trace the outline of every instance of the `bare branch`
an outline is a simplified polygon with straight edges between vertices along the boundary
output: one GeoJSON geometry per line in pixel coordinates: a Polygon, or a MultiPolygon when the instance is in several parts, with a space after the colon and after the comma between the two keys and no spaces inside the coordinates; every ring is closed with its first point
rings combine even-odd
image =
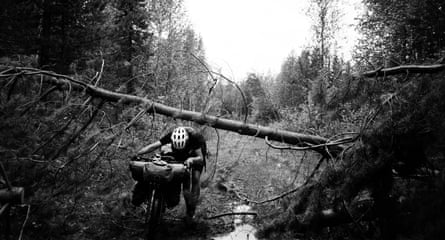
{"type": "Polygon", "coordinates": [[[320,167],[325,158],[326,157],[321,157],[316,166],[312,171],[312,173],[311,173],[303,184],[293,189],[283,193],[279,195],[266,200],[258,201],[251,200],[246,198],[241,198],[242,200],[253,203],[258,204],[262,204],[278,200],[287,196],[291,194],[300,190],[300,189],[308,184],[315,174],[320,167]]]}
{"type": "Polygon", "coordinates": [[[31,155],[34,155],[36,153],[52,141],[60,134],[61,134],[69,127],[71,123],[79,117],[82,113],[78,114],[75,114],[58,130],[42,144],[31,153],[31,155]]]}
{"type": "Polygon", "coordinates": [[[40,101],[51,93],[59,87],[56,86],[54,86],[50,88],[45,91],[38,99],[28,103],[25,105],[28,105],[28,107],[24,110],[23,111],[21,114],[21,116],[22,116],[28,112],[32,107],[34,104],[40,101]]]}
{"type": "Polygon", "coordinates": [[[6,86],[11,85],[8,91],[7,96],[7,100],[9,101],[13,91],[15,87],[18,80],[18,77],[22,74],[18,75],[17,75],[13,77],[11,81],[6,84],[6,86]]]}
{"type": "Polygon", "coordinates": [[[4,212],[8,209],[9,209],[10,205],[9,203],[7,203],[3,204],[3,205],[0,209],[0,218],[4,212]]]}
{"type": "Polygon", "coordinates": [[[387,76],[391,75],[395,75],[403,73],[405,73],[408,71],[411,73],[433,73],[441,71],[445,69],[445,64],[435,64],[431,65],[403,65],[395,67],[389,68],[380,68],[376,70],[366,72],[359,75],[366,77],[387,76]]]}
{"type": "Polygon", "coordinates": [[[97,146],[102,142],[98,141],[100,142],[97,142],[91,147],[87,150],[75,157],[73,157],[68,161],[63,164],[63,165],[58,168],[56,174],[55,174],[57,177],[58,172],[64,168],[69,164],[75,161],[80,158],[89,154],[97,148],[97,146]]]}
{"type": "Polygon", "coordinates": [[[0,77],[10,71],[13,71],[14,69],[14,67],[10,67],[5,70],[1,72],[0,73],[0,77]]]}
{"type": "MultiPolygon", "coordinates": [[[[100,72],[96,72],[96,74],[90,82],[91,84],[92,82],[94,86],[97,86],[102,76],[103,71],[104,67],[104,64],[105,62],[103,58],[102,61],[100,72]]],[[[91,95],[90,97],[88,97],[86,101],[85,100],[84,105],[88,104],[92,99],[91,95]]]]}
{"type": "Polygon", "coordinates": [[[205,101],[204,106],[202,110],[202,111],[204,114],[207,113],[210,108],[207,108],[208,102],[209,104],[211,94],[213,90],[216,85],[218,80],[213,76],[212,72],[207,65],[207,64],[204,63],[204,61],[197,57],[195,54],[191,53],[190,54],[202,65],[203,65],[206,70],[210,76],[213,81],[213,85],[210,88],[208,92],[208,94],[205,101]]]}
{"type": "Polygon", "coordinates": [[[212,73],[216,74],[236,87],[237,89],[240,93],[243,100],[243,104],[245,112],[244,123],[247,123],[248,111],[247,105],[247,101],[244,93],[240,87],[237,83],[231,80],[222,74],[221,73],[213,72],[212,73]]]}
{"type": "Polygon", "coordinates": [[[210,217],[206,217],[203,219],[209,220],[218,218],[226,216],[239,215],[251,215],[255,216],[259,215],[255,212],[227,212],[229,213],[224,213],[215,215],[210,217]]]}
{"type": "Polygon", "coordinates": [[[129,122],[125,128],[125,130],[126,130],[132,126],[135,122],[141,118],[141,116],[147,112],[147,109],[144,109],[142,110],[129,122]]]}
{"type": "MultiPolygon", "coordinates": [[[[203,65],[206,70],[209,74],[214,82],[218,81],[217,80],[213,75],[212,72],[207,65],[207,64],[204,63],[204,61],[197,57],[195,54],[191,53],[190,53],[192,56],[193,57],[202,65],[203,65]]],[[[213,87],[214,87],[214,84],[213,86],[209,91],[210,92],[211,92],[213,87]]]]}
{"type": "Polygon", "coordinates": [[[101,79],[103,73],[104,65],[105,62],[103,58],[102,61],[100,72],[99,71],[98,76],[94,84],[94,86],[96,86],[100,83],[99,82],[101,79]]]}
{"type": "Polygon", "coordinates": [[[71,137],[54,155],[51,159],[53,160],[57,158],[74,140],[78,138],[83,131],[90,125],[92,121],[96,116],[100,109],[104,103],[104,101],[101,101],[91,116],[85,124],[74,134],[71,137]]]}
{"type": "Polygon", "coordinates": [[[18,240],[21,240],[22,238],[23,232],[29,217],[31,206],[30,204],[28,204],[24,206],[27,206],[27,211],[26,216],[21,228],[18,240]]]}
{"type": "Polygon", "coordinates": [[[323,144],[314,145],[309,143],[303,143],[299,145],[309,145],[305,147],[285,146],[280,146],[272,144],[268,139],[268,136],[266,136],[265,139],[266,144],[270,147],[275,149],[286,150],[293,150],[302,151],[311,150],[315,150],[319,148],[325,148],[329,146],[336,146],[355,141],[356,138],[354,138],[350,137],[331,142],[327,142],[323,144]]]}
{"type": "MultiPolygon", "coordinates": [[[[299,163],[297,171],[295,172],[295,176],[291,183],[290,182],[291,187],[295,182],[300,174],[301,168],[306,157],[307,153],[306,150],[301,157],[300,159],[300,163],[299,163]]],[[[293,154],[292,152],[293,156],[295,156],[294,153],[293,154]]]]}

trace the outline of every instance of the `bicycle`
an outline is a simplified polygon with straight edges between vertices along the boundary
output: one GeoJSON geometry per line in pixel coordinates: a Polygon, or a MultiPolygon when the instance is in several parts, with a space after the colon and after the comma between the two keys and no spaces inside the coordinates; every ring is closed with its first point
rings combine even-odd
{"type": "MultiPolygon", "coordinates": [[[[145,201],[147,205],[145,216],[145,233],[146,239],[150,239],[155,235],[161,222],[163,213],[165,212],[166,202],[168,195],[168,188],[173,184],[180,184],[184,181],[185,177],[189,177],[191,183],[191,172],[184,163],[175,163],[173,157],[156,155],[156,156],[149,158],[138,157],[135,162],[134,158],[130,163],[130,170],[134,179],[138,181],[142,181],[146,184],[147,188],[145,189],[148,193],[148,197],[145,201]]],[[[179,202],[179,201],[174,205],[168,207],[175,207],[179,202]]],[[[176,194],[180,195],[180,191],[176,194]]],[[[180,197],[175,195],[174,197],[180,197]]]]}

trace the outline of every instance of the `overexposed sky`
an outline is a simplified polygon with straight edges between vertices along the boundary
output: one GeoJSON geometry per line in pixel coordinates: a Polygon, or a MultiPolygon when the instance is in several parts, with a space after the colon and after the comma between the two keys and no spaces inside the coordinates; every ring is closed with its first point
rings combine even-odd
{"type": "MultiPolygon", "coordinates": [[[[195,30],[203,39],[207,60],[213,70],[220,71],[235,80],[242,80],[251,72],[267,74],[278,74],[282,63],[289,54],[294,50],[297,54],[303,49],[311,44],[312,35],[311,28],[311,20],[305,14],[308,4],[308,0],[185,0],[184,3],[187,14],[195,30]]],[[[351,24],[357,12],[355,5],[361,0],[343,0],[344,4],[343,9],[347,12],[344,17],[347,24],[351,24]]],[[[340,40],[342,45],[348,46],[343,48],[342,52],[348,59],[351,46],[356,36],[352,27],[343,28],[347,37],[340,40]]]]}

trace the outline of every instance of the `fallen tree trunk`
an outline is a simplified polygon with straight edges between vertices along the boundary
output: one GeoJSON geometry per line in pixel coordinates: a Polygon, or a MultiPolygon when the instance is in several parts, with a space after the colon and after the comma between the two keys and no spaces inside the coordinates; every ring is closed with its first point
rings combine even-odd
{"type": "Polygon", "coordinates": [[[22,71],[25,75],[36,75],[41,74],[47,76],[46,81],[61,88],[66,88],[75,89],[79,91],[84,91],[91,96],[97,98],[112,102],[119,102],[125,104],[140,104],[146,107],[148,113],[154,113],[188,121],[192,121],[202,125],[207,125],[219,129],[236,132],[242,135],[252,136],[262,138],[268,137],[268,139],[280,142],[303,147],[310,147],[314,145],[322,145],[312,149],[326,157],[335,156],[344,149],[340,146],[336,145],[324,146],[323,144],[328,143],[328,139],[319,136],[303,134],[285,130],[267,127],[229,119],[222,118],[197,112],[176,108],[155,102],[147,98],[115,92],[73,79],[67,76],[57,74],[37,69],[27,68],[14,68],[14,70],[22,71]]]}
{"type": "Polygon", "coordinates": [[[104,89],[88,85],[87,92],[92,96],[101,98],[109,101],[127,103],[134,103],[146,105],[149,113],[156,113],[171,117],[189,121],[192,121],[202,125],[208,125],[215,128],[236,132],[240,134],[262,138],[268,137],[269,139],[294,145],[303,146],[309,146],[307,143],[317,145],[327,143],[327,139],[319,136],[309,135],[268,127],[246,123],[239,121],[227,119],[192,111],[180,109],[154,102],[146,98],[109,91],[104,89]]]}
{"type": "MultiPolygon", "coordinates": [[[[27,75],[36,75],[40,74],[51,77],[45,79],[50,83],[65,88],[67,87],[84,91],[93,97],[101,98],[107,101],[115,102],[139,104],[146,105],[148,113],[155,113],[188,121],[192,121],[202,125],[207,125],[219,129],[236,132],[242,135],[252,136],[264,139],[266,137],[271,140],[302,147],[310,147],[314,145],[322,145],[328,143],[328,139],[319,136],[303,134],[290,131],[251,124],[245,122],[222,118],[197,112],[171,107],[142,97],[110,91],[81,81],[76,80],[67,76],[32,68],[20,67],[3,67],[1,77],[8,76],[7,73],[11,71],[27,75]]],[[[445,64],[435,64],[433,65],[406,65],[390,68],[382,68],[360,74],[361,77],[370,77],[396,75],[402,73],[431,73],[441,71],[445,69],[445,64]]],[[[337,156],[344,148],[339,145],[336,144],[328,146],[323,146],[312,148],[316,151],[328,158],[337,156]]]]}

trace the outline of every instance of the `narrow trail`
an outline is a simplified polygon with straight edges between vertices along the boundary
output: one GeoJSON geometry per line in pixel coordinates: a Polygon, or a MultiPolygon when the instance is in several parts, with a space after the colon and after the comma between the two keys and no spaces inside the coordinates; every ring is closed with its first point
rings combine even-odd
{"type": "MultiPolygon", "coordinates": [[[[244,203],[236,196],[241,195],[253,200],[263,200],[280,194],[300,184],[311,171],[315,164],[311,159],[316,157],[308,154],[271,149],[260,139],[242,136],[237,134],[224,131],[220,131],[220,145],[216,173],[212,182],[202,190],[196,214],[196,223],[188,226],[182,219],[185,215],[185,205],[182,195],[180,204],[172,209],[167,209],[157,239],[175,240],[184,239],[215,239],[219,240],[232,239],[246,239],[238,237],[248,235],[250,240],[254,239],[254,232],[263,221],[267,221],[282,212],[287,200],[281,200],[257,206],[253,205],[248,206],[249,211],[254,211],[259,215],[255,218],[245,217],[238,217],[231,215],[209,219],[210,217],[239,210],[244,203]],[[242,225],[238,220],[243,219],[242,225]]],[[[73,235],[72,239],[144,239],[144,218],[141,209],[132,207],[130,202],[132,181],[130,178],[128,184],[118,189],[110,188],[112,192],[107,195],[106,199],[116,199],[110,207],[97,200],[97,206],[103,214],[92,220],[94,224],[85,224],[85,229],[73,235]]],[[[211,153],[208,160],[207,171],[201,177],[205,179],[214,169],[217,136],[213,135],[208,136],[208,147],[211,153]]]]}
{"type": "MultiPolygon", "coordinates": [[[[279,214],[284,202],[278,201],[259,206],[245,206],[236,195],[242,195],[254,200],[261,200],[270,198],[290,189],[304,181],[304,176],[308,175],[313,167],[315,161],[310,162],[312,155],[304,156],[300,153],[271,149],[259,138],[241,136],[237,134],[224,131],[220,131],[220,146],[216,173],[211,184],[202,190],[200,201],[196,215],[197,223],[193,226],[187,226],[181,219],[185,212],[184,204],[181,199],[180,206],[167,212],[164,228],[160,234],[163,239],[216,239],[220,240],[227,239],[245,239],[247,232],[250,240],[254,239],[255,228],[261,223],[263,217],[275,213],[279,214]],[[241,211],[243,207],[258,212],[259,217],[255,218],[232,216],[226,216],[209,220],[208,218],[223,213],[241,211]],[[238,223],[241,218],[243,223],[238,223]],[[248,224],[244,224],[247,220],[248,224]]],[[[204,179],[214,169],[217,136],[210,135],[208,143],[211,154],[209,159],[207,173],[202,174],[204,179]]]]}

